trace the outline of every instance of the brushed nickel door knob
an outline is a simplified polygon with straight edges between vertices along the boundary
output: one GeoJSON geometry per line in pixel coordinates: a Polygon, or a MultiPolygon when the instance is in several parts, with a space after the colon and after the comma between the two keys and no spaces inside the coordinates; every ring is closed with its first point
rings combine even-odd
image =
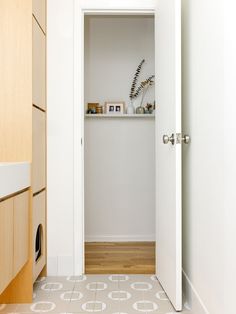
{"type": "Polygon", "coordinates": [[[175,137],[173,133],[170,137],[167,135],[163,135],[163,142],[164,144],[168,144],[170,142],[173,146],[175,143],[175,137]]]}
{"type": "Polygon", "coordinates": [[[183,141],[185,144],[189,144],[190,140],[190,136],[186,134],[186,135],[183,136],[183,141]]]}

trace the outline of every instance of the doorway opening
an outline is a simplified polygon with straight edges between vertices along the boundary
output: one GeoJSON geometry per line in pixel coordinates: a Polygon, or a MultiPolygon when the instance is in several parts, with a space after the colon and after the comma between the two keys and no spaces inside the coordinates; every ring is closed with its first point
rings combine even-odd
{"type": "MultiPolygon", "coordinates": [[[[84,250],[86,239],[85,217],[86,181],[85,163],[87,144],[84,140],[85,123],[95,121],[105,117],[100,114],[85,116],[85,108],[84,45],[84,22],[86,15],[155,15],[155,66],[159,84],[155,84],[155,91],[158,98],[158,121],[155,121],[155,149],[158,153],[155,157],[155,180],[156,184],[155,191],[156,204],[155,235],[157,242],[158,261],[155,271],[157,277],[177,311],[182,308],[182,239],[181,235],[182,225],[182,209],[181,188],[182,184],[181,171],[181,149],[183,140],[181,124],[181,0],[154,0],[142,1],[132,0],[126,1],[116,0],[109,2],[102,0],[89,0],[79,1],[75,0],[74,37],[74,143],[74,264],[74,275],[80,275],[85,273],[85,254],[84,250]]],[[[126,157],[127,164],[133,164],[136,159],[122,151],[116,151],[120,154],[115,165],[115,170],[126,157]]],[[[117,144],[130,134],[120,127],[117,144]]],[[[136,210],[130,222],[130,226],[135,228],[138,214],[136,210]]],[[[134,178],[145,165],[143,160],[132,174],[134,178]]],[[[117,115],[120,121],[130,120],[131,126],[139,119],[127,117],[122,119],[117,115]]],[[[111,158],[103,168],[103,174],[108,175],[111,158]]],[[[116,104],[121,110],[122,104],[116,102],[121,100],[121,92],[115,100],[116,104]]],[[[123,184],[125,193],[129,191],[127,183],[117,181],[117,183],[123,184]]],[[[118,92],[124,84],[123,79],[116,85],[118,92]]],[[[111,207],[118,206],[124,197],[120,197],[111,207]]],[[[99,222],[100,215],[93,214],[93,220],[99,222]]],[[[105,83],[110,83],[110,72],[105,78],[105,83]]],[[[107,125],[116,118],[106,117],[107,125]]],[[[119,55],[119,46],[113,53],[113,57],[119,55]]],[[[96,173],[101,169],[99,161],[97,161],[96,173]]],[[[110,195],[108,190],[103,200],[107,201],[110,195]]],[[[139,190],[138,196],[148,189],[145,185],[145,189],[139,190]]],[[[104,80],[102,68],[99,80],[104,80]]],[[[113,214],[112,219],[118,223],[117,217],[113,214]]],[[[141,43],[136,50],[139,51],[143,45],[141,43]]],[[[116,130],[115,126],[106,130],[116,130]]],[[[137,67],[137,62],[130,73],[137,67]]],[[[133,141],[131,146],[138,142],[133,141]]],[[[97,134],[96,128],[93,136],[97,134]]],[[[101,145],[99,152],[103,150],[101,145]]],[[[101,199],[101,193],[97,199],[101,199]]],[[[92,199],[95,195],[89,195],[92,199]]],[[[109,211],[110,215],[115,212],[109,211]]],[[[127,43],[128,48],[131,43],[127,43]]],[[[127,217],[123,221],[128,221],[127,217]]]]}
{"type": "Polygon", "coordinates": [[[155,124],[155,89],[153,83],[142,88],[138,96],[130,100],[131,87],[136,69],[141,62],[142,67],[138,71],[138,79],[135,88],[135,92],[142,82],[155,75],[155,50],[154,27],[154,15],[150,13],[146,14],[91,14],[87,13],[84,17],[84,152],[84,214],[85,274],[93,273],[154,274],[155,270],[155,124]],[[127,114],[127,108],[132,102],[134,113],[127,114]]]}

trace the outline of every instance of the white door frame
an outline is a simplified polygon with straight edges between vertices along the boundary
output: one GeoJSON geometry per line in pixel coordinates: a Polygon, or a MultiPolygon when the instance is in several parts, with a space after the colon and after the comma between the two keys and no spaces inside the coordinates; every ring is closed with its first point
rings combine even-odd
{"type": "Polygon", "coordinates": [[[84,149],[83,145],[84,137],[84,16],[87,14],[93,14],[97,15],[101,14],[128,15],[132,14],[136,15],[155,14],[157,0],[149,0],[145,1],[141,0],[74,0],[74,106],[74,127],[74,137],[73,141],[74,151],[74,188],[73,193],[74,197],[73,201],[74,207],[73,211],[74,215],[74,275],[82,275],[84,272],[84,149]]]}

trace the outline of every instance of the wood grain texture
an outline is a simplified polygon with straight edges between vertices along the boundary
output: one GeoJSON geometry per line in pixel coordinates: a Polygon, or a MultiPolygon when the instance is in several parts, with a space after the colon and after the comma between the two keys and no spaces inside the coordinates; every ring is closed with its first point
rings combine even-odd
{"type": "Polygon", "coordinates": [[[41,190],[46,187],[46,116],[45,112],[33,107],[33,151],[32,174],[32,185],[33,193],[39,192],[41,190]]]}
{"type": "Polygon", "coordinates": [[[85,273],[88,274],[155,274],[155,242],[86,242],[85,245],[85,273]]]}
{"type": "Polygon", "coordinates": [[[32,5],[31,0],[16,0],[12,1],[6,0],[0,0],[0,41],[1,45],[0,54],[0,122],[0,161],[31,161],[32,155],[32,63],[32,5]]]}
{"type": "Polygon", "coordinates": [[[17,275],[11,282],[9,285],[0,296],[0,304],[4,303],[7,304],[28,303],[32,303],[33,296],[32,271],[32,260],[30,259],[21,270],[17,275]]]}
{"type": "Polygon", "coordinates": [[[40,26],[43,30],[45,34],[46,32],[46,1],[44,0],[33,0],[33,14],[37,20],[37,21],[40,25],[40,26]]]}
{"type": "MultiPolygon", "coordinates": [[[[32,237],[29,237],[27,242],[29,255],[28,260],[25,265],[21,269],[13,280],[13,260],[12,261],[12,280],[7,287],[0,296],[0,304],[4,303],[8,304],[9,303],[32,303],[33,289],[32,266],[32,237]]],[[[31,189],[27,192],[21,193],[23,194],[28,193],[29,206],[28,221],[30,234],[31,234],[32,226],[32,193],[31,189]]],[[[14,199],[22,194],[19,194],[7,200],[12,201],[13,205],[13,213],[14,211],[14,199]]],[[[12,226],[13,224],[13,216],[12,218],[12,226]]],[[[12,239],[13,237],[13,231],[12,229],[12,239]]],[[[8,261],[10,266],[11,261],[8,261]]],[[[19,202],[22,204],[22,200],[19,202]]],[[[2,269],[1,266],[0,264],[0,269],[2,269]]],[[[0,274],[1,277],[1,271],[0,274]]],[[[26,203],[26,198],[25,201],[26,203]]],[[[0,232],[1,234],[1,229],[0,232]]],[[[13,250],[14,252],[14,247],[13,250]]]]}
{"type": "MultiPolygon", "coordinates": [[[[1,44],[0,55],[0,122],[0,161],[8,162],[13,161],[27,161],[32,162],[32,137],[33,133],[32,122],[32,116],[33,90],[32,83],[33,79],[32,68],[32,49],[33,45],[32,38],[34,38],[34,57],[38,58],[35,62],[40,61],[37,65],[39,74],[43,73],[43,78],[38,79],[34,74],[34,81],[38,81],[42,82],[42,87],[46,85],[45,56],[45,35],[42,29],[45,25],[46,13],[46,0],[34,0],[34,12],[40,25],[35,25],[37,36],[33,37],[32,14],[32,0],[0,0],[0,40],[1,44]],[[40,58],[41,48],[42,46],[43,61],[40,58]],[[42,69],[40,67],[43,62],[45,65],[42,69]]],[[[25,259],[27,248],[24,248],[24,252],[16,252],[15,255],[18,256],[22,253],[22,260],[15,267],[15,277],[2,293],[0,284],[0,303],[28,303],[32,302],[33,285],[33,248],[32,197],[32,190],[30,189],[28,220],[29,225],[28,250],[29,260],[22,268],[20,267],[25,259]],[[21,269],[17,275],[17,269],[21,269]]],[[[4,255],[0,255],[0,281],[1,283],[1,276],[7,276],[8,268],[12,268],[12,273],[11,280],[13,277],[14,266],[9,261],[7,265],[1,263],[4,255]]],[[[0,240],[12,242],[1,235],[6,230],[0,227],[0,240]]],[[[17,232],[20,233],[20,237],[25,237],[23,230],[18,229],[17,232]]],[[[42,91],[42,95],[46,98],[45,87],[42,91]]],[[[23,223],[20,216],[16,223],[23,223]]],[[[46,99],[41,106],[46,106],[46,99]]],[[[18,238],[14,240],[16,242],[21,239],[18,238]]],[[[26,213],[27,212],[23,212],[23,217],[26,213]]]]}
{"type": "Polygon", "coordinates": [[[42,271],[45,266],[46,262],[46,208],[45,210],[46,202],[46,195],[45,191],[42,191],[42,192],[38,194],[33,197],[33,245],[32,250],[33,260],[34,262],[35,256],[35,251],[34,253],[36,235],[38,226],[41,224],[43,229],[42,248],[42,254],[38,261],[33,263],[33,281],[35,281],[42,271]]]}
{"type": "Polygon", "coordinates": [[[0,295],[9,283],[13,277],[13,197],[4,201],[0,202],[0,295]]]}
{"type": "Polygon", "coordinates": [[[33,104],[43,109],[44,110],[46,110],[46,39],[45,35],[42,31],[35,19],[34,16],[32,20],[33,26],[33,45],[32,49],[33,53],[33,99],[32,97],[33,104]]]}
{"type": "Polygon", "coordinates": [[[29,228],[29,192],[27,191],[14,197],[14,255],[13,272],[14,278],[25,264],[29,258],[29,233],[30,235],[29,228]]]}

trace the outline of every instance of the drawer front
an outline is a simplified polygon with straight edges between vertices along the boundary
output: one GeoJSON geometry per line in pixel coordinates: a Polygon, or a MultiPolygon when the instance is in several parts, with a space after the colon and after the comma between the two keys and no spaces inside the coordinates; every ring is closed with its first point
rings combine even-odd
{"type": "Polygon", "coordinates": [[[33,14],[37,20],[44,32],[46,33],[46,0],[33,0],[33,14]]]}
{"type": "Polygon", "coordinates": [[[28,260],[29,256],[29,193],[27,190],[26,192],[19,194],[14,197],[14,258],[13,271],[14,277],[18,273],[28,260]]]}
{"type": "Polygon", "coordinates": [[[32,185],[33,193],[37,192],[45,188],[46,182],[46,114],[37,108],[33,107],[33,152],[32,175],[32,185]]]}
{"type": "Polygon", "coordinates": [[[45,191],[44,191],[39,194],[33,197],[33,280],[35,281],[45,265],[46,261],[46,198],[45,200],[46,195],[45,191]],[[39,238],[37,238],[37,232],[40,228],[41,230],[40,239],[40,247],[39,245],[39,238]]]}
{"type": "Polygon", "coordinates": [[[8,285],[13,278],[13,198],[0,202],[0,295],[8,285]]]}
{"type": "Polygon", "coordinates": [[[45,36],[40,28],[34,18],[33,19],[33,104],[43,109],[44,110],[46,110],[46,40],[45,36]]]}

